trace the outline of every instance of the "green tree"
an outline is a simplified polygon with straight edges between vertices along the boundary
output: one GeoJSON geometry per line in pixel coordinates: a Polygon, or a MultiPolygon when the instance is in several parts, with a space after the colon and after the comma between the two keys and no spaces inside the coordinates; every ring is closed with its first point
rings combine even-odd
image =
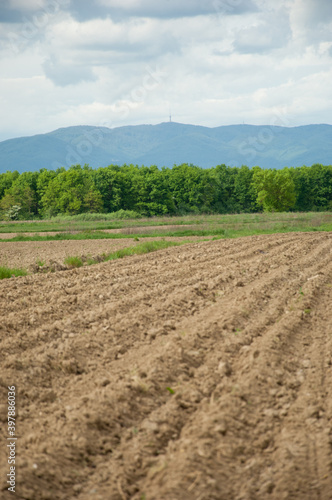
{"type": "Polygon", "coordinates": [[[38,212],[41,217],[46,217],[52,215],[52,209],[47,206],[42,200],[48,189],[50,182],[58,175],[62,172],[65,172],[65,168],[63,167],[56,170],[51,170],[41,169],[38,176],[36,189],[37,193],[38,205],[38,212]]]}
{"type": "Polygon", "coordinates": [[[5,192],[10,189],[12,185],[15,181],[20,175],[18,171],[7,171],[7,172],[0,174],[0,199],[4,196],[5,192]]]}
{"type": "Polygon", "coordinates": [[[21,208],[20,219],[30,219],[37,214],[37,207],[36,194],[34,190],[30,186],[26,184],[15,184],[15,182],[8,192],[14,197],[16,204],[20,204],[21,208]]]}
{"type": "MultiPolygon", "coordinates": [[[[45,189],[41,199],[41,204],[43,213],[52,216],[59,214],[73,215],[84,212],[89,210],[89,196],[91,201],[91,195],[88,196],[89,191],[97,191],[94,185],[92,175],[92,169],[86,165],[83,168],[79,165],[75,165],[66,170],[60,169],[56,176],[52,178],[45,189]]],[[[97,197],[93,203],[96,203],[97,197]]]]}
{"type": "Polygon", "coordinates": [[[234,187],[233,194],[234,200],[239,207],[241,212],[251,212],[257,210],[255,192],[252,186],[253,174],[253,170],[248,167],[244,165],[236,169],[236,174],[234,182],[234,187]]]}
{"type": "Polygon", "coordinates": [[[264,211],[274,211],[279,212],[286,211],[294,207],[296,200],[295,185],[291,175],[288,169],[278,170],[263,170],[258,167],[254,167],[253,180],[253,187],[256,192],[258,205],[263,206],[264,211]]]}
{"type": "MultiPolygon", "coordinates": [[[[11,214],[13,205],[14,206],[16,206],[16,202],[14,196],[7,191],[7,192],[2,198],[0,202],[0,211],[1,219],[4,220],[8,220],[12,219],[11,214]]],[[[19,211],[17,212],[17,216],[18,218],[19,211]]]]}
{"type": "Polygon", "coordinates": [[[99,213],[103,211],[103,201],[101,193],[95,189],[90,189],[84,196],[84,205],[85,211],[92,213],[99,213]]]}
{"type": "Polygon", "coordinates": [[[174,206],[173,210],[177,213],[186,213],[191,212],[198,213],[201,211],[211,211],[215,200],[216,184],[215,180],[209,171],[193,165],[183,164],[176,165],[171,169],[164,169],[164,174],[167,180],[166,183],[174,206]]]}
{"type": "Polygon", "coordinates": [[[164,171],[160,171],[156,166],[147,167],[144,166],[140,167],[134,167],[132,179],[132,196],[135,201],[134,206],[134,210],[144,215],[150,216],[161,215],[168,213],[174,213],[175,208],[169,189],[164,171]]]}
{"type": "Polygon", "coordinates": [[[332,210],[332,166],[314,165],[310,167],[288,168],[281,170],[263,170],[258,167],[251,169],[244,165],[240,168],[227,166],[223,164],[206,170],[191,164],[176,165],[172,168],[164,168],[160,170],[154,165],[149,167],[125,164],[121,166],[113,165],[95,170],[86,165],[75,165],[66,170],[64,167],[52,172],[42,168],[39,172],[8,172],[0,175],[0,207],[3,217],[28,218],[52,216],[58,214],[75,214],[85,212],[132,210],[148,216],[179,213],[228,213],[257,211],[261,206],[267,211],[300,210],[332,210]]]}
{"type": "Polygon", "coordinates": [[[130,192],[132,184],[127,165],[120,167],[116,165],[110,165],[110,166],[93,171],[93,181],[96,188],[101,194],[104,208],[107,212],[113,212],[122,209],[127,209],[129,210],[133,208],[130,198],[130,192]]]}
{"type": "Polygon", "coordinates": [[[236,200],[235,193],[235,185],[237,174],[238,169],[235,167],[230,167],[222,164],[216,166],[212,171],[211,175],[215,178],[216,184],[216,196],[215,203],[214,207],[216,212],[221,213],[232,213],[241,211],[241,206],[238,200],[236,200]]]}

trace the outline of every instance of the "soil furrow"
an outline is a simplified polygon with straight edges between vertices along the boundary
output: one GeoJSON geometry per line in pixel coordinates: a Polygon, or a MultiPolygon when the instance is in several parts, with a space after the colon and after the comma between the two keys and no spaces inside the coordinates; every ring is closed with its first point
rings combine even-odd
{"type": "MultiPolygon", "coordinates": [[[[18,429],[20,444],[19,466],[20,477],[18,498],[41,500],[89,499],[182,500],[312,499],[331,499],[332,429],[331,377],[332,373],[332,332],[329,312],[332,288],[331,239],[328,233],[298,233],[198,243],[76,270],[9,280],[0,284],[0,299],[7,302],[0,329],[1,401],[5,400],[6,386],[14,384],[18,387],[18,429]]],[[[6,456],[1,454],[1,469],[6,469],[6,456]]],[[[2,405],[0,419],[5,426],[5,409],[2,405]]],[[[3,425],[1,439],[6,439],[3,425]]],[[[6,485],[2,477],[3,496],[6,485]]]]}

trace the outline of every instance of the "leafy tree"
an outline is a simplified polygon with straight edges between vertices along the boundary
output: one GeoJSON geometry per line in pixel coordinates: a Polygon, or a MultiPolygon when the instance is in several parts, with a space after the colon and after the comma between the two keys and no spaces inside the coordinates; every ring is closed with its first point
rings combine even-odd
{"type": "Polygon", "coordinates": [[[26,184],[14,184],[9,191],[14,198],[16,204],[20,204],[22,210],[20,214],[20,219],[29,219],[36,215],[37,202],[36,201],[36,194],[34,190],[30,186],[26,184]]]}
{"type": "Polygon", "coordinates": [[[172,213],[176,210],[172,199],[164,172],[159,170],[156,166],[146,167],[143,166],[139,168],[135,168],[135,173],[132,179],[132,193],[135,200],[134,210],[148,216],[161,215],[168,213],[172,213]]]}
{"type": "Polygon", "coordinates": [[[217,186],[217,194],[215,204],[215,211],[222,213],[229,213],[240,212],[241,208],[240,203],[236,199],[234,194],[235,190],[235,182],[237,173],[237,169],[234,167],[229,167],[224,164],[220,164],[214,169],[212,169],[212,176],[215,178],[217,186]]]}
{"type": "Polygon", "coordinates": [[[91,189],[85,194],[84,199],[84,208],[85,208],[87,212],[94,213],[99,213],[103,211],[103,201],[101,193],[95,189],[91,189]]]}
{"type": "MultiPolygon", "coordinates": [[[[7,192],[2,198],[0,202],[0,211],[1,219],[6,220],[11,220],[12,218],[11,214],[12,212],[12,207],[16,206],[15,203],[16,205],[15,199],[13,195],[7,192]]],[[[18,213],[17,211],[17,217],[18,215],[19,211],[18,213]]]]}
{"type": "Polygon", "coordinates": [[[256,211],[261,207],[268,211],[299,210],[325,210],[332,209],[332,166],[315,165],[279,170],[263,170],[258,167],[251,169],[244,165],[240,168],[227,166],[223,164],[206,170],[191,164],[176,165],[172,168],[158,169],[155,165],[149,166],[125,165],[112,165],[94,170],[87,165],[74,165],[67,170],[63,167],[55,171],[42,169],[38,172],[8,172],[0,175],[0,208],[3,217],[32,218],[38,216],[44,217],[59,214],[75,214],[85,212],[113,212],[121,210],[138,212],[148,216],[165,214],[198,213],[218,213],[251,212],[256,211]]]}
{"type": "Polygon", "coordinates": [[[201,211],[211,211],[215,201],[216,191],[216,183],[214,178],[210,174],[210,172],[194,165],[183,164],[176,165],[171,169],[165,169],[164,171],[167,177],[167,181],[175,209],[177,213],[184,213],[191,212],[198,213],[201,211]]]}
{"type": "Polygon", "coordinates": [[[128,200],[131,187],[131,182],[130,175],[126,172],[127,166],[120,167],[115,165],[111,165],[105,168],[100,168],[93,172],[93,181],[96,188],[101,194],[104,208],[107,212],[114,212],[123,209],[132,209],[133,204],[128,200]]]}
{"type": "Polygon", "coordinates": [[[263,207],[265,211],[275,211],[279,212],[286,211],[294,207],[296,199],[295,185],[291,175],[288,169],[278,170],[263,170],[258,167],[254,167],[253,181],[253,185],[257,195],[257,203],[263,207]]]}
{"type": "Polygon", "coordinates": [[[38,205],[39,215],[44,216],[44,217],[50,215],[50,210],[52,211],[42,200],[48,189],[50,182],[58,175],[62,172],[65,172],[65,168],[63,167],[55,171],[51,170],[41,169],[38,176],[36,188],[37,193],[38,205]]]}
{"type": "Polygon", "coordinates": [[[10,207],[16,203],[15,199],[13,195],[7,191],[7,192],[2,198],[0,202],[0,208],[5,211],[9,209],[10,207]]]}
{"type": "Polygon", "coordinates": [[[41,199],[42,210],[45,214],[47,211],[50,216],[60,213],[68,215],[74,215],[88,210],[85,198],[88,192],[95,190],[92,179],[91,170],[88,166],[81,167],[80,165],[69,167],[69,170],[60,171],[49,183],[41,199]]]}
{"type": "Polygon", "coordinates": [[[236,169],[236,175],[234,181],[234,185],[233,196],[237,202],[240,208],[240,212],[249,212],[257,210],[255,192],[253,188],[252,179],[253,181],[253,170],[248,167],[244,165],[236,169]]]}
{"type": "Polygon", "coordinates": [[[0,199],[4,196],[5,192],[9,189],[15,181],[20,175],[18,171],[14,170],[16,171],[10,172],[12,171],[8,171],[5,173],[0,174],[0,199]]]}

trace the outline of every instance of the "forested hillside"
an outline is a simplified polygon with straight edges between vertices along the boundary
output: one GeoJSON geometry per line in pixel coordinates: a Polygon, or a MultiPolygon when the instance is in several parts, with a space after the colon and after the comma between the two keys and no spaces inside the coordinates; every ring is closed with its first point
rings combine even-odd
{"type": "Polygon", "coordinates": [[[264,170],[258,167],[250,169],[246,166],[239,168],[219,165],[214,168],[204,169],[191,165],[183,164],[170,168],[163,168],[128,165],[118,166],[111,165],[105,168],[93,169],[87,165],[76,165],[67,169],[60,167],[57,171],[42,169],[37,172],[26,172],[21,174],[9,171],[0,175],[0,212],[2,220],[45,218],[62,214],[71,215],[89,212],[116,212],[120,210],[132,211],[147,216],[166,214],[203,213],[227,213],[264,211],[320,211],[332,209],[332,166],[314,165],[310,167],[288,168],[281,170],[264,170]]]}
{"type": "Polygon", "coordinates": [[[35,171],[41,168],[56,169],[64,166],[68,168],[73,164],[88,164],[94,168],[104,167],[112,163],[117,165],[130,164],[165,166],[171,168],[174,164],[191,163],[204,168],[210,168],[221,163],[238,167],[244,164],[250,167],[258,165],[263,168],[275,168],[294,167],[316,163],[330,164],[332,155],[332,125],[320,124],[292,127],[265,125],[228,125],[214,128],[171,122],[154,125],[139,125],[110,128],[106,127],[80,126],[65,127],[46,134],[10,139],[0,143],[0,173],[15,169],[20,172],[35,171]]]}

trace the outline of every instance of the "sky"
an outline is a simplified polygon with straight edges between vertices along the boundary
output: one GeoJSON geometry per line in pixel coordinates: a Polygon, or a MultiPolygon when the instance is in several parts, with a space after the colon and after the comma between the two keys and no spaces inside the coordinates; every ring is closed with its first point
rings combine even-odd
{"type": "Polygon", "coordinates": [[[234,124],[275,125],[291,127],[317,123],[332,123],[332,0],[165,0],[158,2],[154,0],[0,0],[0,140],[49,132],[58,128],[76,125],[106,126],[112,128],[126,125],[153,124],[169,121],[170,114],[175,122],[213,127],[234,124]]]}

